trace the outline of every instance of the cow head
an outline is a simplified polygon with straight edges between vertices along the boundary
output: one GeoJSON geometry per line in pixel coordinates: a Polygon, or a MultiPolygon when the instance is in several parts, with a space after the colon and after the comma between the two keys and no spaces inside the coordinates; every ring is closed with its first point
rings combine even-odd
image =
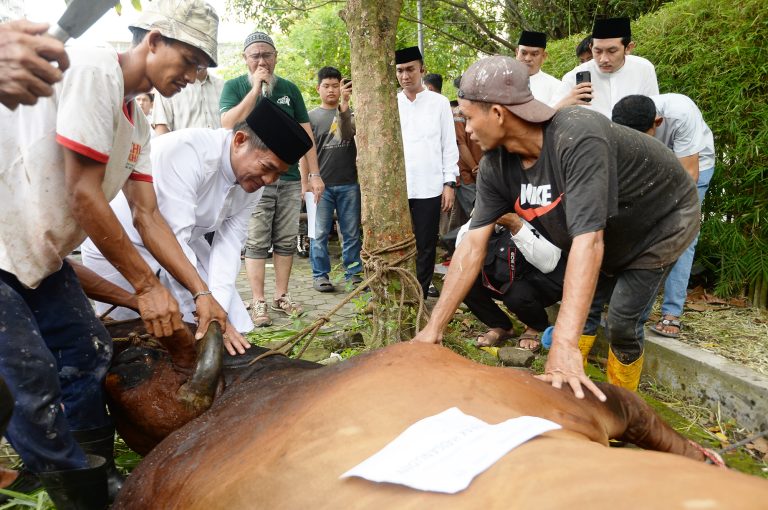
{"type": "MultiPolygon", "coordinates": [[[[215,321],[201,340],[196,342],[188,328],[175,332],[173,336],[160,342],[164,348],[157,348],[157,344],[146,337],[141,320],[130,324],[134,340],[128,348],[116,346],[117,353],[105,382],[111,413],[118,431],[129,447],[141,454],[146,454],[169,434],[196,417],[209,408],[221,383],[222,353],[223,349],[221,329],[215,321]]],[[[107,325],[114,337],[120,334],[114,331],[119,328],[126,329],[126,324],[107,325]]]]}

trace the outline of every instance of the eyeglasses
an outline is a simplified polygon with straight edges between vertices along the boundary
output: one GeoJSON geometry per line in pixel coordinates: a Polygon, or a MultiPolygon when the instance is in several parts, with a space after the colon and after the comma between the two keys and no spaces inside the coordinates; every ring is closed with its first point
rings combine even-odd
{"type": "Polygon", "coordinates": [[[264,52],[260,53],[255,53],[245,56],[250,60],[256,62],[262,59],[267,60],[271,60],[276,54],[276,52],[264,52]]]}

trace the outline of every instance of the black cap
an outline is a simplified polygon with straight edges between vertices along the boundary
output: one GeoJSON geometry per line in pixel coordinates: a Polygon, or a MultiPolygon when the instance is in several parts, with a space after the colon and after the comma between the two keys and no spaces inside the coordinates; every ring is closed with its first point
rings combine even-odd
{"type": "Polygon", "coordinates": [[[268,98],[261,98],[255,107],[246,119],[246,123],[273,153],[289,165],[295,164],[312,146],[312,140],[302,126],[268,98]]]}
{"type": "Polygon", "coordinates": [[[542,32],[530,31],[522,31],[517,45],[522,45],[531,47],[546,48],[547,38],[546,34],[542,32]]]}
{"type": "Polygon", "coordinates": [[[592,37],[596,39],[602,39],[631,37],[630,19],[627,16],[622,18],[599,19],[595,21],[592,33],[592,37]]]}
{"type": "Polygon", "coordinates": [[[404,48],[395,51],[395,64],[401,64],[418,60],[423,60],[423,57],[420,50],[419,50],[418,46],[414,46],[410,47],[404,48]]]}

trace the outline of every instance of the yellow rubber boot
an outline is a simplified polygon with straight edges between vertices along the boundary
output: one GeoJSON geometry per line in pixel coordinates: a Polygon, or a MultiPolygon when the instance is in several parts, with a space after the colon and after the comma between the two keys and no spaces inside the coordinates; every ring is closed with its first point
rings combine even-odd
{"type": "Polygon", "coordinates": [[[630,364],[626,365],[620,362],[614,354],[612,348],[609,348],[609,352],[607,366],[607,378],[609,383],[632,391],[636,392],[639,382],[642,370],[644,359],[644,353],[636,360],[630,364]]]}
{"type": "Polygon", "coordinates": [[[596,335],[581,335],[579,341],[578,345],[582,355],[583,363],[585,370],[587,365],[588,356],[594,344],[596,339],[596,335]]]}

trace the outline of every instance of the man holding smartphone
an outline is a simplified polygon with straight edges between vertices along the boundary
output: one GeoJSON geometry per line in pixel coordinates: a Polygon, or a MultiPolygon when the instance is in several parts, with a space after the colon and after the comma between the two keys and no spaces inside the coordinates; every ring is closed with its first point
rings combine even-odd
{"type": "Polygon", "coordinates": [[[570,105],[579,105],[587,107],[610,118],[613,106],[626,95],[638,94],[651,96],[659,93],[655,69],[652,63],[643,58],[630,54],[636,45],[632,40],[630,22],[629,18],[613,18],[594,21],[591,48],[593,59],[578,66],[564,76],[559,90],[553,97],[554,109],[570,105]]]}
{"type": "Polygon", "coordinates": [[[334,209],[337,214],[342,243],[342,259],[346,281],[357,286],[361,281],[362,263],[360,257],[361,244],[360,235],[361,213],[361,197],[356,165],[355,124],[350,102],[352,91],[352,80],[342,78],[339,69],[330,66],[319,69],[317,89],[322,104],[308,113],[316,143],[321,177],[326,186],[318,204],[315,222],[315,235],[310,244],[310,260],[312,268],[313,288],[319,292],[331,292],[335,290],[329,276],[331,265],[328,250],[328,240],[333,224],[334,209]]]}

